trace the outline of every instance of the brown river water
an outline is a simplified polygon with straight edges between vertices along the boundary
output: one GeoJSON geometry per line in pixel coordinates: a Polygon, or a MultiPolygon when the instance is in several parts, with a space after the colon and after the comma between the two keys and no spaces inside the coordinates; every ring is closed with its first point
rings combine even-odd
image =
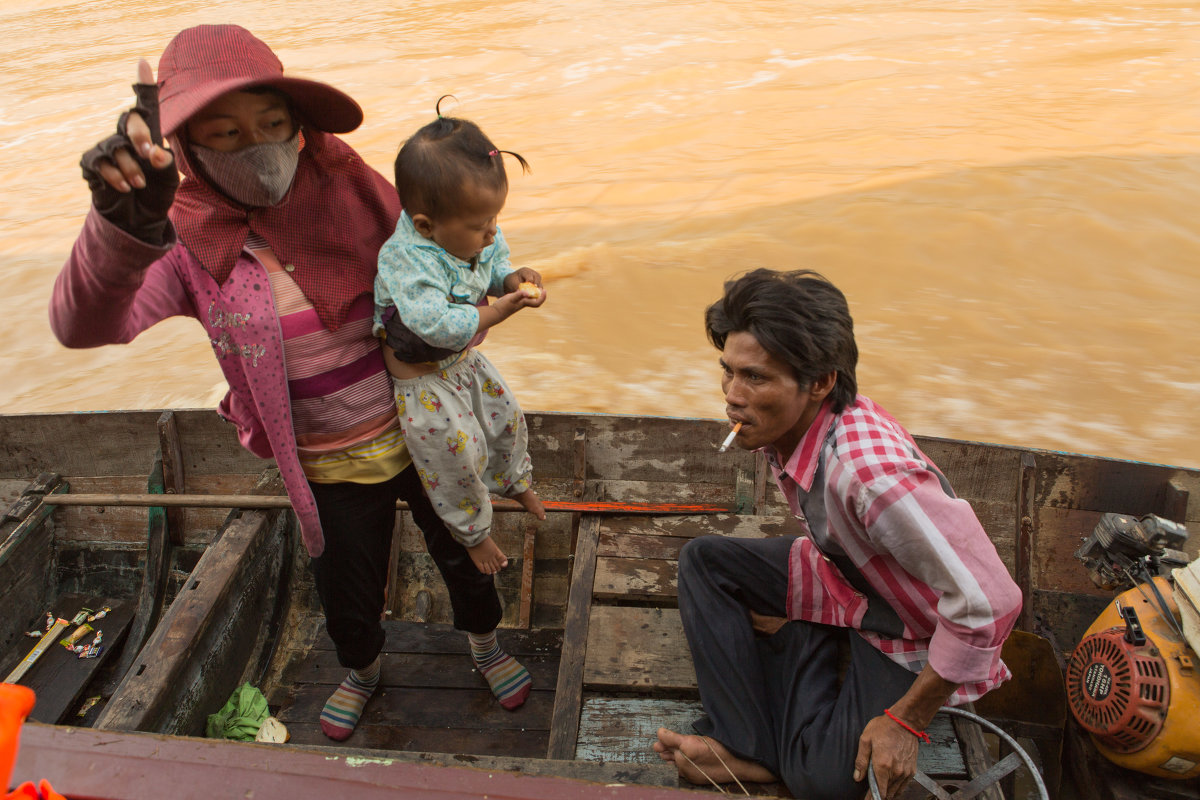
{"type": "Polygon", "coordinates": [[[546,277],[549,301],[496,327],[484,345],[527,409],[722,417],[717,356],[703,335],[702,313],[728,277],[753,267],[818,268],[848,293],[861,351],[859,386],[917,433],[1200,467],[1200,8],[1189,2],[1038,2],[823,0],[812,2],[645,2],[606,0],[235,2],[9,0],[0,11],[0,303],[0,409],[6,412],[212,406],[224,392],[222,376],[195,320],[169,320],[128,346],[69,352],[49,333],[45,302],[89,203],[77,160],[130,102],[137,58],[153,63],[178,28],[206,22],[239,22],[273,45],[290,73],[329,81],[355,96],[367,111],[365,125],[345,138],[386,176],[400,141],[431,118],[439,95],[456,96],[455,114],[477,120],[500,147],[524,154],[531,174],[514,175],[502,222],[517,264],[534,267],[546,277]]]}

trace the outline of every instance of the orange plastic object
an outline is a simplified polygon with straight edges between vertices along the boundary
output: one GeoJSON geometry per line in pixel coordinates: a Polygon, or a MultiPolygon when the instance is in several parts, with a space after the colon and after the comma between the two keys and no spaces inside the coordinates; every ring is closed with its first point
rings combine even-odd
{"type": "Polygon", "coordinates": [[[63,796],[54,791],[48,781],[41,780],[36,789],[32,782],[25,782],[10,793],[4,796],[4,800],[67,800],[63,796]]]}
{"type": "MultiPolygon", "coordinates": [[[[34,707],[36,694],[28,687],[5,683],[0,685],[0,787],[10,786],[11,772],[16,760],[21,726],[34,707]]],[[[62,795],[56,793],[47,781],[41,780],[35,789],[33,782],[26,782],[11,792],[3,796],[4,800],[65,800],[62,795]]]]}

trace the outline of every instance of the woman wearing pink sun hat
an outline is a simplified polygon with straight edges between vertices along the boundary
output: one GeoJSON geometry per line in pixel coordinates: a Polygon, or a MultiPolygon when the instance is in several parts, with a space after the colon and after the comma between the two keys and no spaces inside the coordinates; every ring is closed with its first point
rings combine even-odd
{"type": "Polygon", "coordinates": [[[323,731],[334,740],[348,739],[376,685],[384,634],[381,623],[396,499],[407,501],[449,589],[456,627],[469,633],[474,661],[506,708],[517,708],[529,694],[529,674],[495,643],[501,609],[492,576],[481,574],[429,505],[400,433],[391,386],[377,339],[371,335],[373,283],[379,246],[392,234],[401,209],[395,189],[334,133],[352,132],[362,122],[362,109],[348,95],[323,83],[285,75],[280,61],[266,44],[236,25],[204,25],[181,31],[162,52],[157,86],[148,63],[140,62],[135,107],[119,118],[117,132],[83,155],[81,166],[92,193],[92,207],[50,299],[51,326],[68,348],[124,343],[171,315],[195,317],[204,326],[230,389],[219,409],[251,452],[276,461],[300,526],[339,661],[351,671],[320,714],[323,731]]]}

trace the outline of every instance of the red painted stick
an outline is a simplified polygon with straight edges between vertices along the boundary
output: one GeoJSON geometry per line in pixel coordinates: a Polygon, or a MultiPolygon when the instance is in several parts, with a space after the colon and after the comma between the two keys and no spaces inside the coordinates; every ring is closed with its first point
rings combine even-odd
{"type": "MultiPolygon", "coordinates": [[[[696,515],[734,513],[730,507],[714,504],[657,503],[620,502],[610,501],[555,501],[543,500],[543,506],[547,512],[577,512],[587,514],[599,514],[696,515]]],[[[514,500],[504,499],[495,499],[492,507],[496,511],[523,511],[523,507],[514,500]]]]}

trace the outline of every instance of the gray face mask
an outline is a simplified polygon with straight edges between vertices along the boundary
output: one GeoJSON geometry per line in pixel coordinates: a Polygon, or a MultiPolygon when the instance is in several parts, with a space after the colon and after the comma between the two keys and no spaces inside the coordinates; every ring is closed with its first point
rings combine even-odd
{"type": "Polygon", "coordinates": [[[208,176],[221,191],[238,202],[251,207],[275,206],[284,198],[295,176],[299,153],[297,132],[289,140],[253,145],[229,153],[193,145],[192,151],[208,176]]]}

